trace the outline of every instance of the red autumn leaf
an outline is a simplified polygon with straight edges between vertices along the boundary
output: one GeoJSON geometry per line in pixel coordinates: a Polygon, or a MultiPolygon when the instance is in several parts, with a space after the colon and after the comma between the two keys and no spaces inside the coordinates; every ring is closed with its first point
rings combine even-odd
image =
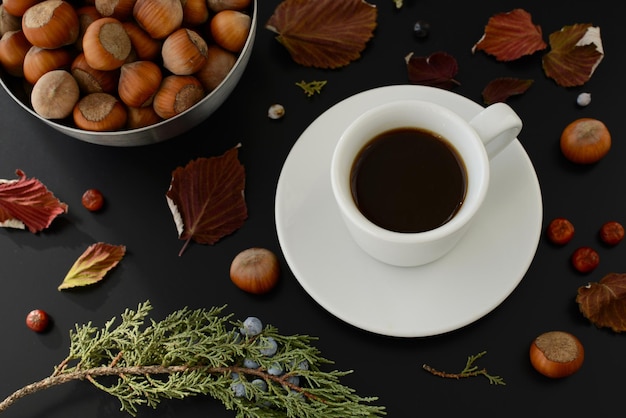
{"type": "Polygon", "coordinates": [[[15,170],[19,179],[7,180],[0,180],[0,226],[22,229],[28,228],[29,232],[36,233],[48,227],[57,216],[68,212],[68,206],[60,201],[38,180],[34,178],[27,179],[25,173],[20,170],[15,170]]]}
{"type": "Polygon", "coordinates": [[[493,79],[485,88],[482,93],[483,101],[488,105],[498,102],[505,102],[510,96],[523,94],[533,83],[534,81],[530,79],[522,79],[507,77],[493,79]]]}
{"type": "Polygon", "coordinates": [[[78,258],[70,269],[63,281],[58,287],[58,291],[77,287],[82,287],[100,282],[110,270],[118,264],[124,256],[126,251],[126,247],[121,245],[113,245],[102,242],[90,245],[82,255],[78,258]]]}
{"type": "Polygon", "coordinates": [[[559,85],[563,87],[572,87],[582,85],[588,81],[604,56],[599,27],[593,27],[589,24],[577,24],[567,26],[549,36],[551,50],[542,59],[542,63],[545,74],[559,85]]]}
{"type": "Polygon", "coordinates": [[[411,83],[447,89],[450,89],[459,84],[454,78],[458,72],[458,64],[455,58],[444,52],[436,52],[427,57],[416,57],[412,53],[406,56],[405,59],[407,64],[408,78],[411,83]]]}
{"type": "Polygon", "coordinates": [[[492,55],[499,61],[511,61],[526,55],[530,55],[537,51],[545,49],[547,45],[543,40],[541,27],[532,23],[531,15],[526,11],[522,9],[515,9],[509,12],[496,14],[490,18],[481,39],[474,46],[471,51],[482,50],[488,54],[492,55]]]}
{"type": "Polygon", "coordinates": [[[377,10],[375,6],[362,0],[286,0],[278,5],[266,25],[266,29],[279,34],[276,38],[289,52],[293,60],[302,66],[330,69],[342,67],[359,58],[367,43],[373,37],[373,32],[376,27],[377,10]]]}
{"type": "Polygon", "coordinates": [[[608,327],[617,332],[626,331],[626,273],[609,273],[601,279],[599,283],[591,283],[586,286],[579,287],[576,300],[583,315],[598,327],[608,327]]]}
{"type": "Polygon", "coordinates": [[[180,239],[186,241],[178,255],[182,254],[191,240],[201,244],[213,244],[223,237],[232,233],[241,227],[247,217],[247,208],[244,197],[245,171],[238,159],[238,146],[218,157],[200,158],[190,162],[184,168],[180,167],[173,171],[170,187],[166,194],[167,201],[174,218],[180,239]]]}

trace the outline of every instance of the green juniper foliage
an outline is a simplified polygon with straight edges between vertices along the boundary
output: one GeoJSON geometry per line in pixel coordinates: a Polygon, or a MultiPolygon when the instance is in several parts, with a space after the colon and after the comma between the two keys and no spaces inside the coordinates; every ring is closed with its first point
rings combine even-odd
{"type": "Polygon", "coordinates": [[[384,407],[370,404],[378,398],[358,396],[353,389],[341,384],[340,378],[352,372],[335,371],[322,371],[320,367],[333,363],[320,356],[320,352],[310,344],[315,338],[304,335],[283,336],[272,326],[266,325],[258,335],[249,336],[240,331],[244,324],[240,321],[231,321],[231,315],[222,314],[225,307],[193,310],[186,308],[173,312],[160,322],[147,319],[152,307],[149,301],[139,305],[136,311],[127,309],[121,316],[121,321],[117,326],[115,317],[99,330],[90,323],[80,326],[70,333],[70,347],[68,357],[56,367],[52,376],[22,388],[0,403],[0,413],[20,398],[43,389],[74,380],[88,380],[98,388],[117,398],[121,404],[121,409],[134,416],[142,406],[156,407],[163,399],[179,399],[196,395],[208,395],[222,402],[227,409],[236,411],[237,418],[294,417],[370,417],[386,415],[384,407]]]}

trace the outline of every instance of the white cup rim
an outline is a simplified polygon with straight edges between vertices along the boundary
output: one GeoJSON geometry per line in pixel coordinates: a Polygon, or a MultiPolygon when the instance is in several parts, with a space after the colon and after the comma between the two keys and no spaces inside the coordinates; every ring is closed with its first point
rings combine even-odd
{"type": "MultiPolygon", "coordinates": [[[[362,231],[383,241],[398,243],[411,243],[430,242],[445,238],[467,225],[481,207],[487,192],[489,180],[489,160],[487,154],[478,134],[472,129],[467,120],[445,107],[437,104],[420,100],[408,99],[386,103],[373,108],[362,114],[347,127],[342,134],[333,153],[331,164],[331,182],[333,193],[343,215],[350,218],[351,222],[362,231]],[[466,198],[457,213],[446,223],[436,228],[421,232],[395,232],[376,225],[362,214],[352,196],[349,180],[349,171],[345,177],[345,162],[350,159],[350,168],[356,155],[352,150],[348,150],[345,145],[347,138],[372,120],[373,116],[386,112],[405,110],[411,107],[422,110],[429,109],[443,114],[446,120],[458,127],[462,127],[472,139],[470,148],[474,151],[473,157],[478,161],[469,161],[466,154],[462,156],[466,163],[479,168],[468,174],[468,180],[466,198]]],[[[379,134],[394,127],[378,129],[362,142],[360,147],[379,134]]],[[[418,126],[407,123],[396,128],[418,126]]]]}

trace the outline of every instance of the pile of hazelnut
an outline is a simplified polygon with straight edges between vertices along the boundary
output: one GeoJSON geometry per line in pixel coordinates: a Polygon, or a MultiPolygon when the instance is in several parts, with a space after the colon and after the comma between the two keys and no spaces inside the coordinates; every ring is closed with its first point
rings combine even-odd
{"type": "Polygon", "coordinates": [[[3,0],[0,6],[0,64],[6,73],[15,77],[23,77],[30,93],[33,110],[44,119],[72,119],[77,128],[92,131],[113,131],[145,127],[174,116],[193,106],[219,85],[232,68],[247,39],[251,27],[250,0],[3,0]]]}

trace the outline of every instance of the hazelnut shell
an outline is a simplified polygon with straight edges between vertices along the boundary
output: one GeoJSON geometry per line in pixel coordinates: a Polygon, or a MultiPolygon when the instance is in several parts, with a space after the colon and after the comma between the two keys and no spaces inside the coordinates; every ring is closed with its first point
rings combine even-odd
{"type": "Polygon", "coordinates": [[[133,10],[133,16],[137,23],[154,39],[164,39],[175,30],[181,27],[183,20],[183,7],[180,0],[137,0],[133,10]]]}
{"type": "Polygon", "coordinates": [[[93,131],[114,131],[119,130],[125,127],[127,120],[127,111],[124,105],[112,95],[105,93],[93,93],[85,96],[77,102],[73,110],[73,118],[77,127],[81,129],[93,131]]]}
{"type": "Polygon", "coordinates": [[[226,77],[230,72],[236,63],[237,57],[234,53],[226,50],[215,44],[209,44],[207,50],[207,58],[206,62],[200,70],[195,75],[200,81],[207,92],[214,90],[226,77]]]}
{"type": "Polygon", "coordinates": [[[210,32],[212,37],[216,43],[225,49],[236,53],[240,52],[243,48],[248,37],[251,26],[251,17],[243,12],[232,10],[224,10],[215,14],[211,20],[210,25],[210,32]]]}
{"type": "Polygon", "coordinates": [[[127,60],[131,52],[132,47],[130,39],[126,31],[120,21],[111,17],[104,17],[95,21],[88,26],[83,37],[83,51],[88,64],[93,68],[100,70],[112,70],[120,68],[127,60]]]}
{"type": "Polygon", "coordinates": [[[197,72],[203,67],[207,60],[207,42],[196,32],[187,28],[182,28],[175,31],[166,38],[163,44],[162,50],[163,66],[175,75],[190,75],[197,72]]]}
{"type": "Polygon", "coordinates": [[[33,45],[26,54],[24,58],[24,68],[23,66],[24,77],[28,83],[35,84],[41,76],[50,71],[58,69],[69,69],[72,61],[72,57],[70,53],[66,48],[48,49],[41,48],[33,45]]]}
{"type": "Polygon", "coordinates": [[[51,49],[73,44],[77,39],[79,34],[80,28],[78,16],[72,5],[64,1],[58,0],[47,0],[36,4],[28,9],[24,14],[22,18],[22,29],[31,44],[42,48],[51,49]]]}
{"type": "Polygon", "coordinates": [[[200,101],[204,96],[204,90],[199,80],[193,76],[187,76],[171,75],[165,77],[161,85],[154,98],[153,105],[154,109],[159,116],[164,119],[170,118],[185,111],[200,101]]]}
{"type": "Polygon", "coordinates": [[[6,32],[0,39],[0,63],[6,72],[12,76],[21,77],[24,75],[23,67],[24,65],[25,56],[30,49],[31,45],[26,38],[21,30],[6,32]]]}
{"type": "Polygon", "coordinates": [[[34,86],[31,93],[31,101],[34,111],[40,116],[46,119],[62,119],[67,117],[72,114],[72,110],[79,99],[80,94],[78,85],[70,73],[64,70],[53,70],[43,75],[34,86]]]}
{"type": "Polygon", "coordinates": [[[209,17],[209,12],[208,5],[206,0],[185,0],[183,6],[183,25],[187,27],[193,27],[201,25],[208,21],[209,17]]]}
{"type": "Polygon", "coordinates": [[[162,73],[160,67],[152,61],[137,61],[125,64],[121,68],[120,77],[118,85],[118,91],[120,98],[127,106],[134,107],[143,107],[151,105],[154,95],[161,85],[162,77],[162,73]]]}
{"type": "Polygon", "coordinates": [[[119,71],[117,70],[105,71],[92,68],[86,61],[84,53],[80,53],[73,61],[71,67],[71,72],[77,81],[83,94],[87,94],[99,92],[113,93],[117,91],[119,76],[119,71]]]}
{"type": "Polygon", "coordinates": [[[124,22],[121,22],[130,39],[133,50],[135,53],[138,60],[144,60],[155,61],[160,55],[163,41],[153,38],[133,21],[128,21],[124,22]]]}

